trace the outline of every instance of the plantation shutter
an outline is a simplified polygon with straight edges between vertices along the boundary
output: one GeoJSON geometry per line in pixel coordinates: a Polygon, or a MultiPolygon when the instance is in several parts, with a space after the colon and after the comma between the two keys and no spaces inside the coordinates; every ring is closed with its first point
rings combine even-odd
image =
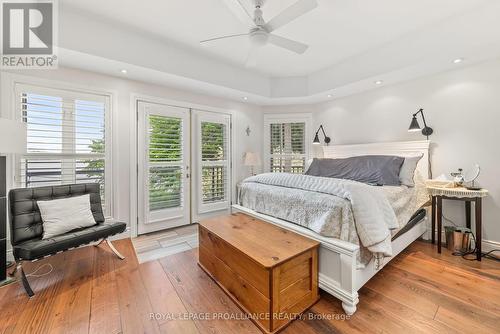
{"type": "Polygon", "coordinates": [[[107,96],[80,92],[46,88],[19,84],[16,88],[16,114],[27,124],[27,153],[17,158],[16,175],[16,184],[21,187],[32,187],[80,183],[96,183],[100,184],[103,208],[106,214],[110,216],[110,194],[109,179],[106,173],[109,162],[107,158],[106,132],[109,103],[107,96]]]}
{"type": "Polygon", "coordinates": [[[230,115],[199,111],[195,111],[196,117],[197,148],[198,160],[198,214],[209,212],[228,209],[230,204],[230,147],[229,143],[230,125],[230,115]]]}
{"type": "Polygon", "coordinates": [[[137,101],[137,134],[137,153],[138,227],[138,234],[149,233],[190,223],[190,164],[189,153],[190,139],[189,118],[190,110],[186,108],[145,101],[137,101]]]}
{"type": "Polygon", "coordinates": [[[293,123],[272,123],[269,125],[270,137],[268,150],[269,150],[269,159],[270,172],[304,173],[306,158],[305,135],[306,122],[295,122],[293,123]]]}
{"type": "Polygon", "coordinates": [[[184,205],[183,200],[183,193],[182,170],[183,166],[182,151],[183,146],[182,119],[178,118],[155,115],[148,115],[148,121],[149,127],[148,131],[149,147],[149,172],[148,176],[149,182],[149,212],[153,211],[181,207],[184,205]]]}

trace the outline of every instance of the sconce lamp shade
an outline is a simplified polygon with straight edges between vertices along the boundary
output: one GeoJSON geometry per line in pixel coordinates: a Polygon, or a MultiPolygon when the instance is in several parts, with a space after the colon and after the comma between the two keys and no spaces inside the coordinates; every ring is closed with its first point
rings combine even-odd
{"type": "Polygon", "coordinates": [[[320,140],[318,134],[319,133],[316,133],[314,138],[313,143],[314,145],[318,145],[320,144],[320,140]]]}
{"type": "Polygon", "coordinates": [[[245,154],[244,161],[244,165],[252,167],[261,165],[261,161],[260,157],[257,153],[253,152],[246,152],[245,154]]]}
{"type": "Polygon", "coordinates": [[[27,144],[26,139],[27,128],[24,122],[9,120],[11,119],[0,118],[0,154],[13,153],[20,153],[18,154],[26,153],[26,148],[27,144]]]}
{"type": "Polygon", "coordinates": [[[433,129],[427,125],[424,113],[424,111],[421,107],[417,112],[412,115],[412,120],[408,130],[410,132],[416,132],[421,130],[422,135],[426,136],[428,138],[433,133],[433,129]],[[422,118],[424,124],[424,128],[422,129],[419,124],[417,118],[418,113],[419,114],[420,114],[422,118]]]}
{"type": "Polygon", "coordinates": [[[410,132],[416,132],[421,130],[421,128],[416,117],[417,116],[413,116],[411,123],[408,130],[410,132]]]}

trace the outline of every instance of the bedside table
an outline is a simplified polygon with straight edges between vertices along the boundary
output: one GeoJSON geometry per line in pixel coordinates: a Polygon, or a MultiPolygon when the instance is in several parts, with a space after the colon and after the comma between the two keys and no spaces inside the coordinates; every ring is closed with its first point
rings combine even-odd
{"type": "Polygon", "coordinates": [[[442,225],[442,203],[443,199],[465,201],[466,228],[471,228],[471,203],[474,202],[475,212],[476,259],[481,262],[482,222],[482,198],[488,196],[488,191],[484,189],[478,190],[470,190],[463,187],[447,188],[427,186],[427,189],[432,198],[432,243],[435,244],[435,234],[436,220],[437,222],[437,241],[438,253],[441,253],[442,225]]]}

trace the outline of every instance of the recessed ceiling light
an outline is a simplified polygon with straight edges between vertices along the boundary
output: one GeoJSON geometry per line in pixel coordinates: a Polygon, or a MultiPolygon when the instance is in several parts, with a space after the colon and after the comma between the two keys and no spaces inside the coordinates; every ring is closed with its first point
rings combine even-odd
{"type": "Polygon", "coordinates": [[[332,94],[328,94],[327,97],[330,98],[332,97],[332,94]]]}
{"type": "Polygon", "coordinates": [[[128,71],[125,69],[123,69],[119,71],[123,74],[127,74],[128,71]]]}
{"type": "Polygon", "coordinates": [[[374,82],[376,85],[380,85],[384,82],[382,80],[378,80],[374,82]]]}
{"type": "Polygon", "coordinates": [[[244,96],[246,97],[243,97],[243,100],[246,100],[244,101],[248,100],[248,97],[244,96]]]}
{"type": "Polygon", "coordinates": [[[463,62],[464,59],[462,58],[456,58],[458,59],[454,59],[453,62],[455,64],[457,64],[463,62]]]}

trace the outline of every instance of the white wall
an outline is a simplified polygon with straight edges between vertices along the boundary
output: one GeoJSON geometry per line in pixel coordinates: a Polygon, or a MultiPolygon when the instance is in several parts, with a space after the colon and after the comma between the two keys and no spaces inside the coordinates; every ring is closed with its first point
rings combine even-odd
{"type": "MultiPolygon", "coordinates": [[[[479,183],[490,190],[490,196],[484,200],[483,215],[483,239],[500,242],[500,178],[498,174],[500,163],[500,150],[497,146],[500,141],[500,60],[498,60],[392,86],[382,87],[372,91],[320,104],[273,107],[260,107],[207,96],[181,90],[66,68],[53,71],[31,71],[25,73],[36,77],[74,85],[114,92],[116,103],[116,116],[113,121],[114,135],[115,166],[119,166],[115,178],[117,193],[115,200],[115,218],[129,222],[130,172],[129,166],[131,138],[129,134],[132,117],[130,95],[135,93],[182,101],[230,110],[233,114],[234,158],[235,183],[248,175],[248,169],[241,165],[243,153],[248,150],[262,153],[263,145],[262,138],[263,112],[313,112],[314,130],[322,123],[334,142],[339,144],[424,139],[421,135],[406,132],[412,115],[420,107],[425,109],[428,121],[435,131],[432,137],[432,161],[434,175],[445,174],[460,167],[467,168],[478,162],[483,169],[479,183]],[[251,135],[247,138],[245,130],[248,125],[252,129],[251,135]]],[[[446,216],[463,225],[464,220],[462,203],[446,201],[444,211],[446,216]]],[[[2,107],[2,115],[6,115],[10,112],[2,107]]],[[[6,73],[0,72],[4,85],[6,73]]],[[[8,97],[2,94],[2,106],[8,97]]]]}
{"type": "MultiPolygon", "coordinates": [[[[249,150],[261,152],[262,144],[262,130],[263,119],[260,107],[194,93],[161,86],[153,85],[117,77],[107,76],[94,73],[66,68],[61,68],[57,70],[36,70],[23,72],[23,76],[31,80],[46,80],[59,84],[63,83],[70,87],[77,87],[113,93],[114,104],[113,123],[113,162],[115,194],[114,203],[114,218],[124,221],[129,223],[130,197],[130,149],[135,139],[130,135],[131,125],[135,114],[131,106],[131,95],[136,94],[191,103],[224,110],[232,113],[234,146],[233,155],[234,184],[250,174],[247,167],[242,166],[243,153],[249,150]],[[245,131],[248,125],[252,129],[251,133],[248,137],[245,131]]],[[[0,115],[4,117],[9,117],[10,112],[7,101],[11,99],[9,84],[13,77],[20,78],[17,73],[13,74],[0,71],[2,87],[2,109],[0,115]]]]}
{"type": "MultiPolygon", "coordinates": [[[[426,119],[435,132],[430,138],[433,143],[431,151],[433,176],[450,173],[460,167],[466,169],[477,163],[481,164],[482,172],[479,179],[480,185],[488,189],[491,195],[483,201],[483,240],[500,241],[500,150],[498,146],[500,142],[500,60],[497,60],[436,75],[392,86],[383,87],[369,92],[314,105],[273,107],[263,108],[264,112],[313,112],[314,130],[322,123],[335,144],[342,144],[426,139],[420,133],[407,133],[412,114],[421,107],[425,109],[426,119]]],[[[458,223],[464,224],[464,202],[445,201],[443,214],[458,223]]]]}

